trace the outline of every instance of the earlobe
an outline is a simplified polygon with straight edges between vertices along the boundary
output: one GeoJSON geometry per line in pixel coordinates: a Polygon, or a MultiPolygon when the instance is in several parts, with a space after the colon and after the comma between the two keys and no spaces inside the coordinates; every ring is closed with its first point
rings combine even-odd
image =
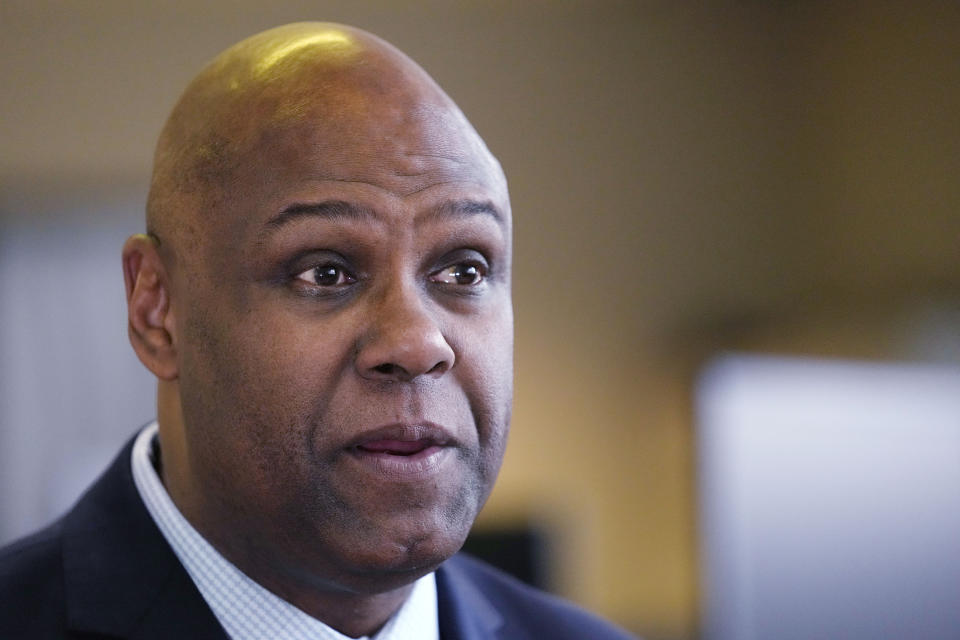
{"type": "Polygon", "coordinates": [[[139,233],[129,238],[123,246],[123,267],[128,309],[128,332],[131,343],[141,362],[161,380],[175,380],[178,374],[173,316],[170,303],[168,274],[160,257],[156,239],[139,233]]]}

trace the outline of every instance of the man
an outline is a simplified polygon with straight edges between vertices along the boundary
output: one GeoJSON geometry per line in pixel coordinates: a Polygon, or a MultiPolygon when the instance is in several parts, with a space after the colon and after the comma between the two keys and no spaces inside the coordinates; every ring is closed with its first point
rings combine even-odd
{"type": "Polygon", "coordinates": [[[567,605],[526,588],[457,552],[494,482],[506,443],[512,395],[511,211],[502,170],[459,110],[422,69],[386,42],[351,27],[313,23],[288,25],[253,36],[221,54],[188,86],[160,136],[147,209],[147,234],[130,238],[122,250],[131,343],[142,362],[158,379],[158,418],[126,447],[112,467],[62,520],[0,553],[0,637],[249,638],[626,638],[625,634],[567,605]]]}

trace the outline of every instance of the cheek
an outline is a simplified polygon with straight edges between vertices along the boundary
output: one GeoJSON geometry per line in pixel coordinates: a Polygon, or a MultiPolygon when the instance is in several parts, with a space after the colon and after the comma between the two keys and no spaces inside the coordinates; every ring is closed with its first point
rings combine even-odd
{"type": "Polygon", "coordinates": [[[512,307],[508,304],[504,304],[488,317],[480,325],[472,334],[472,349],[479,364],[476,368],[482,393],[489,396],[491,403],[500,407],[509,406],[512,402],[513,378],[513,324],[512,307]]]}
{"type": "Polygon", "coordinates": [[[272,514],[268,519],[276,519],[291,511],[290,501],[303,494],[302,488],[312,482],[311,471],[314,467],[312,431],[317,416],[331,401],[337,363],[317,352],[314,342],[297,338],[295,333],[238,324],[217,334],[215,329],[226,325],[214,322],[197,322],[193,328],[195,357],[188,368],[190,377],[181,381],[184,423],[187,434],[191,464],[210,501],[218,503],[228,512],[245,513],[255,504],[257,512],[272,514]]]}
{"type": "Polygon", "coordinates": [[[302,450],[302,443],[317,408],[328,404],[350,355],[349,338],[334,331],[322,331],[299,320],[259,313],[256,318],[250,314],[197,315],[187,324],[185,338],[189,342],[185,351],[181,381],[185,424],[192,438],[204,437],[205,443],[254,462],[259,466],[290,458],[291,454],[302,450]]]}
{"type": "Polygon", "coordinates": [[[460,383],[467,391],[477,428],[485,466],[495,475],[502,459],[510,424],[513,393],[513,332],[512,311],[509,305],[504,305],[491,315],[486,317],[462,337],[462,366],[459,372],[460,383]]]}

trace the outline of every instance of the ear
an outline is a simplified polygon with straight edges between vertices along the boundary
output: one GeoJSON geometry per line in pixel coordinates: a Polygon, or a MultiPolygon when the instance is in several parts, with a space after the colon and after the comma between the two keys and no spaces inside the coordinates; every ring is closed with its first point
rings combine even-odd
{"type": "Polygon", "coordinates": [[[174,318],[170,307],[169,276],[160,257],[158,243],[153,237],[143,234],[137,234],[129,238],[124,245],[122,256],[128,311],[128,332],[131,343],[141,362],[161,380],[175,380],[178,375],[174,318]]]}

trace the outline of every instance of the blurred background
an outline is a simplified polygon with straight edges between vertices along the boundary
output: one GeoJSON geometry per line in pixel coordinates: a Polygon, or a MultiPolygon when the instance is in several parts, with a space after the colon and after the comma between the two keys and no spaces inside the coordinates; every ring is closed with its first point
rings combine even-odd
{"type": "Polygon", "coordinates": [[[706,638],[960,638],[960,631],[960,274],[960,4],[953,2],[829,2],[295,1],[158,2],[7,0],[0,5],[0,542],[48,522],[74,500],[136,428],[154,417],[153,382],[128,347],[119,250],[125,236],[141,230],[153,146],[167,113],[190,78],[217,52],[248,34],[286,22],[318,18],[355,24],[388,39],[421,63],[461,106],[508,172],[515,216],[516,397],[512,440],[499,484],[476,529],[488,545],[520,548],[542,584],[654,640],[706,638]]]}

